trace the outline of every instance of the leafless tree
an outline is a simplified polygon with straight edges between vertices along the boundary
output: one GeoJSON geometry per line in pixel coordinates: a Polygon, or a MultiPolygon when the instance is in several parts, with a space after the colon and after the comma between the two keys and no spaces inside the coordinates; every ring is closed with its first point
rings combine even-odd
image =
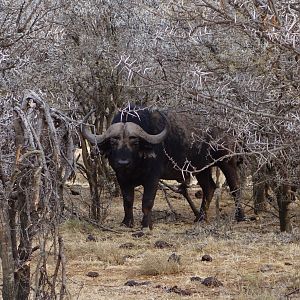
{"type": "MultiPolygon", "coordinates": [[[[276,191],[281,219],[281,230],[290,230],[289,220],[287,212],[290,186],[299,183],[299,140],[297,136],[299,129],[299,7],[295,2],[265,1],[204,1],[167,2],[155,1],[155,5],[140,4],[141,11],[148,13],[149,17],[145,19],[151,24],[150,28],[156,31],[143,50],[147,58],[141,63],[134,57],[122,60],[123,70],[128,76],[138,77],[141,82],[152,82],[151,92],[156,94],[159,105],[183,106],[187,109],[201,113],[208,120],[208,127],[215,122],[223,127],[234,131],[245,147],[245,155],[252,157],[256,166],[255,172],[270,162],[275,170],[270,177],[265,173],[266,180],[271,180],[276,191]],[[288,194],[280,196],[283,192],[288,194]]],[[[142,39],[147,35],[143,32],[142,39]]]]}
{"type": "MultiPolygon", "coordinates": [[[[3,299],[25,299],[33,291],[35,297],[53,297],[58,294],[62,298],[65,293],[65,269],[62,239],[56,227],[64,205],[61,188],[72,170],[71,158],[74,147],[72,133],[74,124],[66,115],[79,120],[93,108],[97,109],[92,120],[94,131],[101,134],[110,122],[115,110],[129,102],[166,108],[171,107],[202,115],[207,127],[217,124],[233,134],[243,147],[238,154],[243,156],[253,174],[255,193],[267,184],[272,186],[276,198],[281,231],[289,231],[293,228],[288,208],[294,196],[293,191],[299,187],[299,160],[300,94],[299,79],[300,39],[299,5],[296,1],[262,0],[188,0],[184,1],[138,0],[93,0],[72,2],[63,0],[17,1],[0,1],[0,170],[1,252],[3,271],[3,299]],[[55,250],[58,265],[52,275],[47,269],[47,249],[50,239],[55,250]],[[19,100],[22,91],[29,88],[38,91],[40,96],[34,93],[26,93],[21,104],[19,100]],[[37,269],[32,270],[30,260],[38,252],[37,269]],[[55,108],[50,109],[43,99],[47,99],[55,108]],[[33,275],[33,282],[29,282],[30,271],[33,275]]],[[[94,154],[85,142],[81,141],[85,165],[83,168],[89,181],[92,198],[92,218],[101,221],[102,205],[101,194],[113,178],[105,160],[94,154]]],[[[264,206],[257,202],[256,210],[264,206]]]]}
{"type": "Polygon", "coordinates": [[[74,170],[73,155],[73,130],[68,119],[62,114],[54,110],[51,110],[45,101],[32,91],[26,91],[18,106],[12,98],[6,98],[0,116],[1,135],[0,150],[0,170],[1,240],[1,253],[3,276],[3,299],[27,299],[32,292],[37,299],[48,297],[52,299],[58,295],[62,299],[66,293],[65,262],[63,248],[63,240],[58,231],[58,227],[63,211],[63,185],[74,170]],[[48,270],[49,249],[53,247],[56,261],[56,268],[54,273],[48,270]],[[32,257],[37,255],[36,264],[32,271],[31,263],[32,257]],[[33,274],[34,280],[30,280],[33,274]]]}
{"type": "MultiPolygon", "coordinates": [[[[275,187],[298,185],[299,145],[297,134],[299,126],[299,6],[295,1],[255,0],[250,1],[232,0],[214,1],[210,0],[164,1],[128,1],[92,0],[73,3],[55,0],[27,3],[19,1],[2,3],[1,17],[3,21],[0,29],[3,37],[0,41],[0,66],[3,76],[1,94],[8,93],[13,94],[27,87],[42,91],[56,106],[80,119],[92,108],[96,108],[94,130],[100,134],[109,122],[115,109],[130,101],[141,104],[180,108],[203,115],[209,126],[215,123],[234,132],[236,136],[245,146],[245,154],[251,162],[254,175],[271,162],[276,171],[276,176],[265,174],[266,181],[273,180],[275,187]]],[[[89,174],[91,190],[95,191],[107,181],[107,168],[101,158],[95,156],[85,167],[89,174]]],[[[99,195],[93,201],[94,218],[98,219],[99,195]]],[[[86,163],[91,158],[87,148],[86,163]]]]}

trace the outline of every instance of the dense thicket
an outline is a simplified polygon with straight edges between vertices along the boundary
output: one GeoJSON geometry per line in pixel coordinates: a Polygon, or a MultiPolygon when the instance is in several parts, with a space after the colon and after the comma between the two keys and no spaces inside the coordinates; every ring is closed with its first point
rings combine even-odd
{"type": "MultiPolygon", "coordinates": [[[[254,175],[268,167],[268,172],[258,177],[271,183],[283,206],[290,201],[288,194],[290,185],[299,186],[300,128],[300,66],[300,6],[297,1],[261,0],[244,1],[240,0],[200,0],[170,1],[150,0],[146,1],[112,0],[66,1],[62,0],[16,1],[0,1],[0,163],[10,177],[14,171],[16,150],[15,137],[16,133],[12,125],[14,118],[13,110],[20,107],[24,89],[34,90],[51,105],[75,120],[80,120],[92,107],[96,108],[97,117],[94,122],[97,131],[101,133],[117,108],[129,102],[162,107],[175,107],[202,114],[207,119],[233,131],[243,144],[247,159],[251,165],[251,171],[254,175]]],[[[86,170],[88,177],[95,173],[108,175],[104,162],[99,157],[95,164],[88,164],[86,170]]],[[[0,173],[2,182],[1,189],[1,209],[10,209],[4,177],[0,173]]],[[[1,218],[2,233],[8,222],[1,218]]],[[[97,179],[94,184],[106,184],[105,180],[97,179]]],[[[291,230],[287,223],[283,230],[291,230]]],[[[95,209],[94,218],[100,217],[95,209]]],[[[94,203],[97,208],[98,197],[94,203]]]]}

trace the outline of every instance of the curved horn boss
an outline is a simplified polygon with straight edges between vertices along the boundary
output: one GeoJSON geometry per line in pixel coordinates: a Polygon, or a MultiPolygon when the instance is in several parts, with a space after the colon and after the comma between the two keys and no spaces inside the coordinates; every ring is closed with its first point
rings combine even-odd
{"type": "Polygon", "coordinates": [[[91,110],[83,119],[81,127],[81,131],[85,139],[86,139],[92,144],[99,144],[110,137],[118,135],[123,129],[128,136],[133,135],[142,138],[151,144],[158,144],[162,142],[165,138],[167,134],[168,130],[167,131],[167,126],[158,134],[150,134],[145,131],[142,127],[132,122],[127,122],[125,123],[121,122],[110,125],[104,133],[100,135],[95,134],[91,133],[91,132],[86,124],[88,119],[95,110],[91,110]]]}
{"type": "Polygon", "coordinates": [[[128,136],[135,135],[145,140],[151,144],[158,144],[162,142],[166,137],[168,132],[167,127],[164,128],[163,131],[158,134],[150,134],[145,131],[142,127],[132,122],[128,122],[126,123],[125,124],[125,131],[128,136]]]}

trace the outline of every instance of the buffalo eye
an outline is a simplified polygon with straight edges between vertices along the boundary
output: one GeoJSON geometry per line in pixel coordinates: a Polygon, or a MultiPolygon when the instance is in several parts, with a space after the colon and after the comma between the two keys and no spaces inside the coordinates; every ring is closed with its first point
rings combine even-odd
{"type": "Polygon", "coordinates": [[[138,146],[139,144],[139,138],[135,136],[130,136],[129,139],[131,145],[133,145],[138,146]]]}
{"type": "Polygon", "coordinates": [[[110,140],[110,144],[113,146],[117,146],[119,142],[120,138],[118,137],[111,137],[110,140]]]}

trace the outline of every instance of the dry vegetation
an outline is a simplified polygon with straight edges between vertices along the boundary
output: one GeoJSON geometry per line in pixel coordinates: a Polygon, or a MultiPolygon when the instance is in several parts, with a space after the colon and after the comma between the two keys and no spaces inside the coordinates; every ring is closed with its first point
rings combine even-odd
{"type": "MultiPolygon", "coordinates": [[[[170,200],[179,215],[175,221],[161,192],[156,199],[154,214],[155,226],[152,232],[146,231],[143,236],[135,238],[132,234],[140,230],[139,223],[141,216],[140,201],[136,201],[135,210],[136,228],[130,229],[119,226],[123,215],[122,201],[118,198],[113,199],[109,215],[103,226],[111,231],[98,229],[83,221],[76,219],[66,221],[61,227],[66,247],[68,287],[70,299],[183,299],[252,299],[300,299],[300,252],[299,219],[294,219],[294,230],[292,234],[280,233],[278,229],[278,220],[268,214],[254,220],[238,224],[231,218],[234,209],[232,200],[224,193],[222,204],[221,221],[218,227],[214,218],[214,205],[210,208],[211,224],[194,224],[192,212],[182,198],[175,197],[170,200]],[[201,283],[204,279],[213,276],[224,285],[209,288],[201,283]],[[206,254],[212,256],[212,262],[202,261],[202,256],[206,254]],[[166,241],[162,248],[155,247],[157,241],[166,241]],[[100,275],[96,277],[86,276],[90,272],[96,272],[100,275]],[[171,254],[178,259],[170,259],[171,254]]],[[[72,197],[73,203],[82,201],[87,191],[82,188],[80,196],[72,197]]],[[[299,211],[299,203],[295,203],[295,209],[299,211]]],[[[248,216],[252,213],[249,209],[248,216]]]]}
{"type": "MultiPolygon", "coordinates": [[[[294,214],[292,234],[280,233],[277,219],[271,212],[255,220],[238,224],[233,221],[233,203],[229,198],[222,202],[222,219],[219,224],[215,221],[213,204],[210,213],[211,223],[194,225],[193,215],[185,202],[174,195],[170,201],[180,215],[175,221],[161,192],[156,199],[154,217],[155,229],[138,238],[131,235],[138,231],[141,215],[140,202],[136,202],[135,216],[136,228],[130,229],[119,226],[123,216],[122,200],[118,198],[108,199],[103,210],[107,217],[101,226],[92,226],[82,220],[93,214],[90,204],[97,208],[99,200],[98,195],[110,182],[109,172],[102,181],[107,166],[98,156],[89,161],[88,173],[93,197],[91,202],[87,184],[76,186],[81,195],[76,196],[67,191],[68,215],[57,231],[62,205],[54,209],[50,204],[36,220],[35,206],[38,202],[56,204],[66,177],[62,178],[65,158],[72,154],[73,146],[64,139],[62,133],[67,129],[69,141],[73,141],[69,130],[77,128],[84,115],[94,107],[98,117],[94,119],[95,132],[101,134],[117,109],[129,102],[165,109],[176,108],[207,118],[207,126],[218,125],[236,133],[247,149],[247,156],[256,161],[250,166],[256,177],[265,176],[258,172],[271,162],[274,169],[269,180],[284,209],[287,186],[294,185],[299,189],[300,159],[300,76],[300,42],[299,1],[252,0],[152,1],[119,0],[37,1],[9,0],[0,2],[0,105],[0,170],[0,228],[2,270],[2,297],[21,299],[18,295],[40,299],[64,298],[66,273],[69,299],[182,299],[300,299],[299,250],[300,238],[299,201],[290,208],[294,214]],[[27,106],[28,116],[19,110],[21,96],[26,89],[35,90],[49,104],[54,120],[50,119],[48,107],[40,120],[30,113],[37,107],[30,100],[27,106]],[[21,118],[24,129],[17,139],[26,140],[18,143],[11,122],[16,120],[15,113],[21,118]],[[203,279],[213,277],[222,282],[216,288],[202,285],[203,279]],[[19,163],[19,149],[28,161],[26,167],[19,163]],[[66,270],[64,262],[60,232],[63,236],[67,263],[66,270]],[[155,247],[157,241],[166,241],[170,246],[162,249],[155,247]],[[213,257],[211,262],[202,262],[204,253],[213,257]],[[87,272],[98,272],[99,276],[89,277],[87,272]],[[47,131],[53,137],[47,140],[47,131]]],[[[290,230],[287,218],[282,213],[282,230],[290,230]]],[[[252,200],[248,199],[248,215],[252,214],[252,200]]],[[[94,219],[100,220],[102,216],[94,208],[94,219]]]]}

